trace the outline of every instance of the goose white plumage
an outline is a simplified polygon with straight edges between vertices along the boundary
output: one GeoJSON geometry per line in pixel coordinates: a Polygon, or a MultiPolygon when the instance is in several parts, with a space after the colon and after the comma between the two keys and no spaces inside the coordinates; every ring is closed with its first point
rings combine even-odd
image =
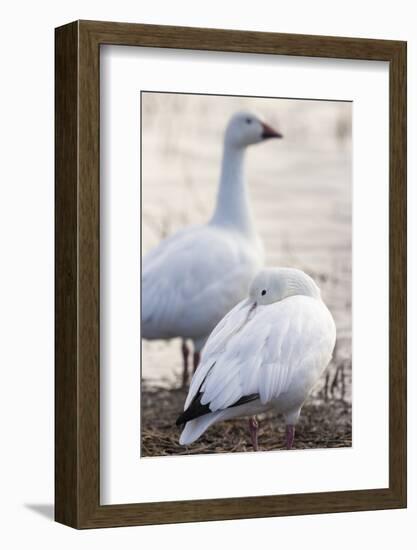
{"type": "Polygon", "coordinates": [[[194,368],[198,365],[200,351],[211,331],[227,312],[246,295],[250,282],[263,263],[263,248],[254,226],[244,175],[244,154],[247,146],[272,138],[283,137],[252,113],[240,112],[232,117],[226,129],[220,183],[215,211],[209,223],[186,228],[166,239],[144,257],[142,267],[142,337],[146,339],[167,339],[178,337],[183,338],[183,352],[184,366],[183,385],[186,381],[188,354],[186,339],[192,339],[194,343],[194,368]]]}
{"type": "Polygon", "coordinates": [[[309,276],[300,270],[288,268],[269,268],[261,271],[255,278],[250,288],[249,297],[234,307],[213,330],[203,350],[200,364],[193,377],[183,411],[177,421],[178,425],[185,424],[180,439],[180,444],[187,445],[195,441],[213,423],[240,416],[250,416],[249,425],[254,450],[258,448],[256,415],[271,409],[283,414],[286,422],[286,448],[292,448],[295,426],[302,406],[311,390],[331,360],[336,338],[336,327],[331,314],[322,300],[319,288],[309,276]]]}

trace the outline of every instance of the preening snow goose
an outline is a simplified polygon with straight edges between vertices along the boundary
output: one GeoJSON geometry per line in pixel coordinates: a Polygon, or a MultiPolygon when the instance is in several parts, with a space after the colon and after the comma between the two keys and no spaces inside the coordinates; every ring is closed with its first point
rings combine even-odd
{"type": "Polygon", "coordinates": [[[146,339],[168,339],[180,336],[183,340],[182,350],[184,366],[183,385],[187,380],[189,350],[186,341],[190,338],[194,343],[194,370],[198,364],[200,351],[211,331],[227,312],[246,296],[250,282],[263,263],[263,247],[255,229],[244,174],[244,159],[247,146],[282,136],[252,113],[240,112],[232,117],[225,131],[223,156],[217,202],[212,218],[207,224],[188,227],[167,238],[143,258],[142,271],[142,337],[146,339]]]}
{"type": "Polygon", "coordinates": [[[177,425],[185,424],[180,439],[180,444],[187,445],[193,442],[214,423],[236,417],[249,416],[249,427],[254,450],[258,449],[258,426],[255,415],[271,409],[283,414],[286,422],[286,447],[292,448],[296,424],[303,404],[318,379],[331,360],[336,338],[336,327],[331,314],[322,300],[319,288],[309,276],[300,270],[288,268],[269,268],[261,271],[255,278],[250,288],[249,298],[241,302],[225,316],[212,332],[202,352],[201,361],[193,377],[183,411],[177,421],[177,425]]]}

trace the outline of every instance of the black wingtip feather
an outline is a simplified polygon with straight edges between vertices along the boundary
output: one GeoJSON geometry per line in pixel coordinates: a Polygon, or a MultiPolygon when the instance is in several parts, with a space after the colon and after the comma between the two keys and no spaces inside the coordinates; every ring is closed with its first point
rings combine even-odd
{"type": "Polygon", "coordinates": [[[189,407],[177,418],[176,423],[177,426],[184,424],[189,421],[209,413],[211,412],[210,408],[208,404],[202,405],[201,400],[202,393],[199,392],[195,397],[189,407]]]}
{"type": "MultiPolygon", "coordinates": [[[[176,423],[177,426],[180,426],[192,420],[209,413],[212,412],[210,408],[210,404],[201,405],[201,401],[202,393],[198,392],[188,408],[177,418],[176,423]]],[[[256,393],[241,397],[240,399],[228,407],[226,408],[232,408],[259,399],[259,394],[256,393]]]]}

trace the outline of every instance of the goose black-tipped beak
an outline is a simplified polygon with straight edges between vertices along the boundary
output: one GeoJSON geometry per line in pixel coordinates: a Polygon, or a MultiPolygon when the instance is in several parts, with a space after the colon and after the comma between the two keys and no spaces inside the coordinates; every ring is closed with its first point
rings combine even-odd
{"type": "Polygon", "coordinates": [[[283,138],[282,134],[276,131],[270,126],[264,123],[262,123],[262,130],[263,128],[262,137],[263,139],[276,138],[283,138]]]}

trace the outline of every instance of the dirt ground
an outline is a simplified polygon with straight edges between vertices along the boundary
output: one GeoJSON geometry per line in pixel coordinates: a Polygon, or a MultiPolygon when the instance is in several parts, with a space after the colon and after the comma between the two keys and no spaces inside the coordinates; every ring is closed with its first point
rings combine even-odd
{"type": "MultiPolygon", "coordinates": [[[[245,418],[226,421],[210,427],[206,433],[192,445],[183,447],[178,444],[180,430],[174,423],[182,409],[186,396],[186,389],[170,389],[144,386],[142,390],[142,446],[141,457],[221,453],[252,451],[247,422],[245,418]]],[[[308,400],[302,410],[296,432],[294,449],[351,447],[352,441],[351,414],[351,404],[338,397],[325,397],[322,390],[319,396],[308,400]]],[[[284,449],[285,444],[283,419],[273,414],[260,415],[259,447],[261,451],[284,449]]]]}

